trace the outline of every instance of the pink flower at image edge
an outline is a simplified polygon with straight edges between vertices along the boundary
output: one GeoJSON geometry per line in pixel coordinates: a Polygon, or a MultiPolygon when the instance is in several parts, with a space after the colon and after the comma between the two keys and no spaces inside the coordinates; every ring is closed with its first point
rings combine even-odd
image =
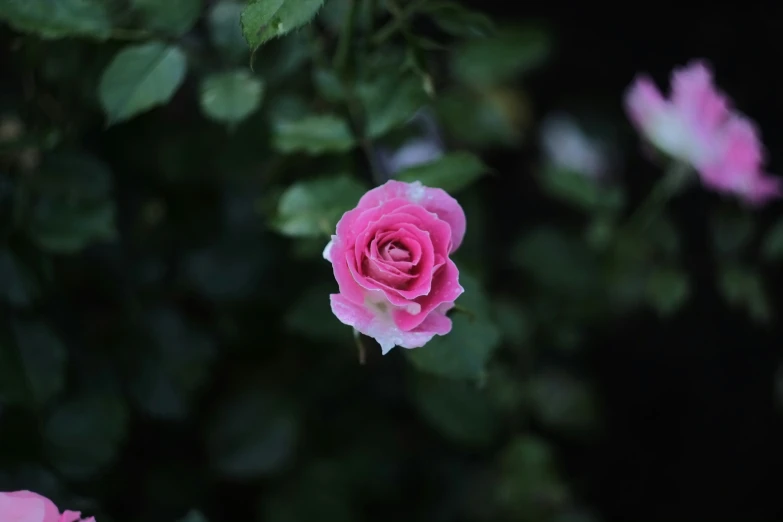
{"type": "Polygon", "coordinates": [[[332,263],[340,293],[330,295],[332,311],[341,322],[378,341],[384,354],[394,347],[415,348],[423,346],[436,335],[444,335],[450,332],[452,324],[446,313],[464,290],[459,283],[459,271],[449,256],[460,246],[466,230],[465,214],[457,201],[441,189],[425,187],[419,182],[408,183],[389,181],[383,185],[367,192],[360,200],[357,207],[345,213],[338,223],[336,231],[324,252],[324,258],[332,263]]]}
{"type": "Polygon", "coordinates": [[[729,98],[714,86],[712,73],[706,63],[697,60],[672,72],[670,97],[666,99],[647,75],[639,75],[625,94],[625,107],[630,119],[634,125],[651,144],[670,157],[690,165],[698,172],[704,185],[718,192],[735,194],[750,203],[759,204],[781,195],[780,180],[763,172],[764,148],[755,126],[749,119],[731,108],[729,98]]]}
{"type": "Polygon", "coordinates": [[[29,491],[17,491],[15,492],[0,492],[0,521],[7,522],[96,522],[93,517],[82,520],[80,512],[66,511],[61,514],[56,506],[47,498],[29,491]]]}

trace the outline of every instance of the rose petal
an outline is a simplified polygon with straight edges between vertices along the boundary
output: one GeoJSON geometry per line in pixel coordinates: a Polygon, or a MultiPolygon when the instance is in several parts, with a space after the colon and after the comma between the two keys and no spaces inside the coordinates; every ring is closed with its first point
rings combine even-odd
{"type": "Polygon", "coordinates": [[[436,214],[439,218],[447,223],[451,229],[451,245],[449,251],[453,252],[460,246],[466,231],[466,220],[464,212],[459,204],[455,199],[442,189],[426,187],[419,182],[407,183],[391,180],[383,185],[367,192],[359,201],[358,208],[366,209],[373,208],[390,201],[401,198],[405,198],[410,202],[421,206],[425,209],[436,214]]]}
{"type": "Polygon", "coordinates": [[[450,259],[446,259],[444,264],[435,274],[432,281],[432,290],[429,294],[421,296],[415,300],[421,307],[420,312],[415,314],[405,310],[395,310],[394,315],[395,324],[403,331],[410,331],[421,325],[432,310],[445,303],[453,303],[464,291],[458,281],[459,272],[455,264],[450,259]]]}
{"type": "Polygon", "coordinates": [[[48,499],[33,492],[24,490],[15,492],[0,493],[0,514],[15,522],[59,522],[60,518],[60,513],[56,506],[48,499]]]}
{"type": "Polygon", "coordinates": [[[436,312],[432,314],[432,318],[426,318],[417,329],[410,331],[403,331],[398,328],[389,313],[389,309],[380,308],[371,304],[360,306],[346,299],[340,294],[332,294],[330,298],[332,311],[342,323],[351,326],[360,332],[376,339],[380,345],[385,356],[395,345],[407,349],[422,347],[436,335],[448,334],[451,329],[451,320],[444,315],[436,312]]]}

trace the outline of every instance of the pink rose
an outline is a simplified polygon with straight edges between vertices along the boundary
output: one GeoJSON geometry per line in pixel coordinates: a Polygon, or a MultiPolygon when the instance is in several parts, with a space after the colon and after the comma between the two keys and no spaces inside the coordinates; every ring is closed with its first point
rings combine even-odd
{"type": "Polygon", "coordinates": [[[446,314],[463,290],[458,281],[459,270],[449,257],[461,244],[466,228],[465,214],[457,201],[442,190],[424,186],[420,183],[389,182],[366,193],[356,207],[343,215],[331,240],[324,251],[324,258],[332,263],[340,293],[331,295],[331,309],[341,322],[378,341],[384,354],[394,347],[415,348],[423,346],[435,335],[446,335],[453,325],[446,314]]]}
{"type": "Polygon", "coordinates": [[[666,99],[648,76],[639,76],[626,93],[625,100],[626,109],[632,122],[650,143],[669,156],[694,167],[705,185],[716,191],[736,194],[751,203],[760,203],[779,195],[779,181],[763,172],[763,146],[751,122],[731,109],[729,99],[714,86],[711,72],[704,62],[694,61],[686,67],[677,69],[672,73],[670,98],[666,99]]]}
{"type": "Polygon", "coordinates": [[[0,492],[0,522],[96,522],[92,517],[82,520],[79,512],[66,511],[61,514],[57,508],[49,499],[29,491],[19,491],[15,492],[0,492]]]}

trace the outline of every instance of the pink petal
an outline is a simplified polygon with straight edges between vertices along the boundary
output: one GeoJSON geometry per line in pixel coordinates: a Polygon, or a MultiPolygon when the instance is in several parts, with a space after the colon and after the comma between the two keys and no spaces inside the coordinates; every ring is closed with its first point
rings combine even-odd
{"type": "Polygon", "coordinates": [[[655,125],[655,120],[664,112],[668,110],[668,106],[667,102],[652,80],[649,76],[639,75],[625,94],[625,106],[631,120],[638,129],[647,132],[655,125]]]}
{"type": "Polygon", "coordinates": [[[399,328],[404,331],[412,331],[422,323],[433,310],[445,303],[452,303],[465,291],[458,282],[459,272],[455,264],[450,259],[446,259],[444,264],[433,277],[431,292],[414,300],[421,306],[420,312],[414,314],[406,310],[394,310],[394,321],[399,328]]]}
{"type": "Polygon", "coordinates": [[[691,62],[688,66],[675,70],[672,75],[672,101],[676,110],[693,129],[708,138],[729,115],[729,102],[725,95],[718,91],[714,85],[711,71],[705,63],[699,60],[691,62]]]}
{"type": "Polygon", "coordinates": [[[444,314],[434,313],[432,318],[422,322],[419,328],[406,332],[399,329],[394,323],[387,311],[358,305],[346,299],[341,294],[332,294],[330,297],[332,310],[336,317],[344,324],[351,326],[360,332],[375,339],[381,346],[383,355],[387,353],[395,346],[399,346],[403,348],[417,348],[423,346],[436,335],[443,335],[451,331],[451,321],[444,314]]]}
{"type": "MultiPolygon", "coordinates": [[[[0,513],[11,522],[60,522],[60,513],[56,506],[48,499],[36,493],[24,490],[25,491],[8,492],[6,493],[0,492],[0,513]]],[[[2,518],[1,520],[5,522],[6,518],[2,518]]]]}
{"type": "Polygon", "coordinates": [[[367,192],[360,200],[357,208],[367,209],[376,207],[384,203],[395,199],[402,198],[421,206],[427,210],[434,213],[451,227],[451,243],[450,252],[454,251],[460,246],[466,231],[466,220],[464,212],[458,202],[442,189],[426,187],[419,182],[408,183],[391,180],[383,185],[367,192]]]}

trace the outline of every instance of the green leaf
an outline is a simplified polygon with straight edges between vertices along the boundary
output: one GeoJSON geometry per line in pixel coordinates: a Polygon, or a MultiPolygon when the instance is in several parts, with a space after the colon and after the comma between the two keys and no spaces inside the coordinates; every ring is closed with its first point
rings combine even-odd
{"type": "Polygon", "coordinates": [[[252,76],[247,70],[236,70],[215,74],[205,77],[201,85],[200,96],[201,108],[207,116],[217,121],[227,123],[239,123],[257,110],[261,102],[264,89],[264,85],[261,80],[252,76]]]}
{"type": "Polygon", "coordinates": [[[317,116],[307,116],[297,120],[283,120],[275,123],[273,131],[273,144],[276,149],[283,153],[303,152],[314,155],[330,152],[345,152],[351,150],[355,145],[354,139],[347,122],[343,119],[334,115],[319,115],[317,116]]]}
{"type": "Polygon", "coordinates": [[[244,37],[251,49],[255,51],[258,47],[269,40],[283,35],[311,21],[323,4],[323,0],[251,0],[241,13],[241,25],[244,37]]]}
{"type": "Polygon", "coordinates": [[[7,345],[0,346],[0,391],[4,400],[16,404],[29,402],[39,409],[64,390],[66,376],[67,354],[66,348],[51,330],[42,322],[16,320],[11,324],[15,340],[15,348],[7,345]]]}
{"type": "Polygon", "coordinates": [[[112,125],[129,119],[152,108],[168,102],[184,80],[187,66],[185,56],[179,48],[154,41],[127,47],[117,53],[103,72],[98,89],[100,101],[106,115],[108,124],[112,125]]]}
{"type": "Polygon", "coordinates": [[[448,2],[431,2],[425,4],[423,12],[429,15],[442,31],[457,37],[487,37],[493,34],[496,30],[495,25],[491,19],[482,13],[468,9],[456,3],[448,2]]]}
{"type": "Polygon", "coordinates": [[[207,447],[213,467],[223,476],[244,479],[272,474],[282,469],[293,455],[298,437],[298,422],[293,410],[277,398],[255,390],[251,390],[235,397],[230,397],[219,406],[207,429],[207,447]]]}
{"type": "Polygon", "coordinates": [[[114,239],[116,235],[115,224],[115,206],[111,198],[112,176],[107,166],[96,158],[77,151],[60,151],[45,157],[41,166],[37,197],[32,210],[28,230],[34,242],[41,248],[50,252],[62,254],[72,254],[95,242],[114,239]]]}
{"type": "Polygon", "coordinates": [[[112,29],[112,24],[105,2],[101,0],[3,0],[0,4],[0,20],[7,21],[15,30],[33,33],[47,39],[56,39],[68,37],[88,37],[103,40],[110,37],[112,29]]]}
{"type": "Polygon", "coordinates": [[[63,475],[75,480],[83,480],[94,476],[113,462],[125,437],[128,421],[128,413],[126,405],[120,397],[112,394],[93,394],[72,399],[58,406],[46,422],[44,432],[48,452],[54,465],[63,475]]]}
{"type": "Polygon", "coordinates": [[[189,325],[175,310],[168,308],[160,308],[149,311],[146,318],[147,336],[143,345],[134,347],[136,358],[129,364],[131,394],[139,408],[149,415],[158,419],[179,420],[185,418],[189,413],[195,396],[207,382],[216,354],[215,346],[211,339],[199,330],[189,325]]]}
{"type": "Polygon", "coordinates": [[[357,94],[363,105],[366,115],[366,132],[369,137],[375,139],[382,137],[390,131],[404,124],[423,106],[429,101],[420,78],[409,74],[401,77],[394,69],[384,71],[371,80],[360,82],[357,87],[357,94]]]}
{"type": "Polygon", "coordinates": [[[343,214],[355,206],[366,190],[365,186],[346,173],[337,176],[303,181],[290,185],[282,195],[279,201],[277,215],[274,221],[274,227],[283,234],[292,237],[314,237],[323,236],[328,237],[333,234],[337,223],[343,214]]]}
{"type": "Polygon", "coordinates": [[[445,155],[433,161],[408,168],[398,173],[395,177],[400,180],[408,182],[419,181],[425,186],[441,188],[449,192],[456,192],[469,186],[489,170],[479,157],[467,152],[453,152],[445,155]]]}
{"type": "Polygon", "coordinates": [[[606,210],[615,211],[621,209],[625,203],[625,195],[619,186],[604,187],[597,181],[577,172],[557,167],[552,164],[543,169],[539,178],[543,188],[549,195],[589,212],[606,210]]]}
{"type": "Polygon", "coordinates": [[[750,268],[736,265],[729,265],[720,268],[718,286],[724,298],[729,305],[744,308],[752,319],[762,323],[769,322],[772,314],[763,281],[758,273],[750,268]]]}
{"type": "Polygon", "coordinates": [[[196,22],[201,12],[202,0],[168,0],[164,1],[154,0],[133,0],[132,4],[141,14],[146,28],[176,36],[180,36],[188,32],[196,22]]]}
{"type": "Polygon", "coordinates": [[[541,65],[549,56],[551,44],[549,36],[542,28],[530,26],[501,31],[494,37],[467,41],[454,52],[452,60],[452,70],[458,80],[468,85],[479,86],[497,85],[512,79],[541,65]]]}
{"type": "Polygon", "coordinates": [[[247,55],[248,49],[242,33],[240,22],[240,15],[246,4],[229,0],[216,3],[208,13],[208,24],[210,37],[215,47],[219,49],[232,61],[238,61],[247,55]]]}
{"type": "Polygon", "coordinates": [[[669,316],[675,313],[680,309],[690,296],[690,281],[688,275],[680,269],[658,269],[651,274],[647,282],[646,293],[649,304],[662,316],[669,316]]]}
{"type": "Polygon", "coordinates": [[[761,247],[761,255],[764,260],[768,262],[776,262],[783,259],[783,220],[780,220],[769,230],[763,240],[761,247]]]}
{"type": "Polygon", "coordinates": [[[488,362],[501,340],[500,331],[490,316],[490,305],[479,281],[469,275],[463,270],[460,274],[460,283],[465,290],[456,303],[464,312],[457,311],[450,314],[453,324],[452,331],[444,336],[436,336],[422,348],[403,351],[413,365],[418,370],[436,375],[458,379],[477,379],[481,377],[488,362]]]}
{"type": "Polygon", "coordinates": [[[490,400],[475,383],[419,375],[415,378],[412,388],[412,400],[424,419],[449,439],[461,445],[483,447],[492,443],[498,432],[499,420],[490,400]]]}
{"type": "Polygon", "coordinates": [[[28,271],[25,266],[20,263],[10,250],[0,249],[0,293],[8,303],[14,306],[27,306],[38,293],[37,285],[28,271]]]}

